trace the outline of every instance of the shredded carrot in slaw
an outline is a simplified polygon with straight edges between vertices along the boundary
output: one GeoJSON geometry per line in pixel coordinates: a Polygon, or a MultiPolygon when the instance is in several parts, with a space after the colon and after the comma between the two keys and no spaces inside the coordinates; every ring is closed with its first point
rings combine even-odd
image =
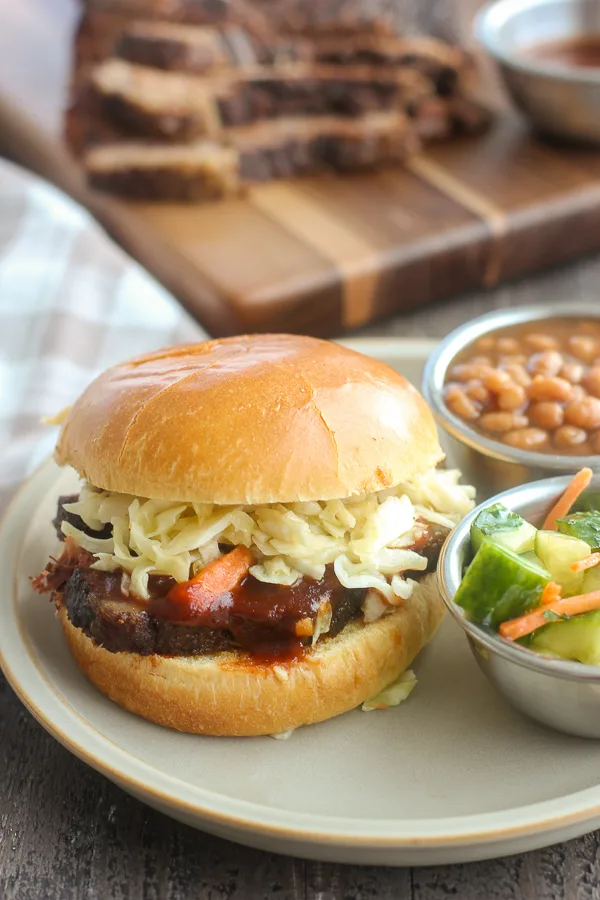
{"type": "Polygon", "coordinates": [[[562,586],[556,582],[550,581],[545,586],[540,597],[540,606],[545,606],[560,599],[562,594],[562,586]]]}
{"type": "Polygon", "coordinates": [[[600,591],[594,591],[586,594],[566,598],[562,598],[537,608],[531,612],[524,615],[502,623],[498,629],[501,636],[510,640],[516,640],[527,635],[549,623],[546,613],[551,612],[559,616],[574,616],[600,608],[600,591]]]}
{"type": "Polygon", "coordinates": [[[548,514],[542,527],[545,530],[557,530],[556,520],[568,514],[572,506],[582,493],[586,490],[590,483],[593,476],[592,470],[586,467],[577,472],[564,492],[548,514]]]}
{"type": "Polygon", "coordinates": [[[580,573],[592,568],[600,563],[600,552],[596,552],[583,559],[572,563],[570,565],[571,570],[575,573],[580,573]]]}
{"type": "Polygon", "coordinates": [[[194,577],[188,581],[176,584],[169,592],[168,599],[175,602],[199,608],[209,605],[214,599],[234,589],[242,580],[246,576],[253,561],[252,555],[249,549],[240,545],[219,558],[210,562],[194,577]]]}

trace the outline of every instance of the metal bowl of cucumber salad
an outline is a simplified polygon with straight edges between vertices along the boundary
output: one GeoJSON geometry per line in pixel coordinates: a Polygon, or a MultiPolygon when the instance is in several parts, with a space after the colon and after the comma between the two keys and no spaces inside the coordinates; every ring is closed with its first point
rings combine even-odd
{"type": "Polygon", "coordinates": [[[517,709],[536,720],[559,731],[585,737],[600,738],[600,475],[584,468],[575,475],[550,478],[512,488],[481,504],[454,529],[440,556],[438,574],[441,591],[450,613],[465,631],[477,663],[495,688],[517,709]]]}

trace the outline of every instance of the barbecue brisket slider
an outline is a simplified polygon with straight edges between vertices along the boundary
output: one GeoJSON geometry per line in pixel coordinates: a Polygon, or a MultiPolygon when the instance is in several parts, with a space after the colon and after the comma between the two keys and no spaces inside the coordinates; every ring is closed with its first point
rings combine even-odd
{"type": "Polygon", "coordinates": [[[434,633],[443,613],[433,571],[446,532],[472,507],[472,489],[457,484],[458,472],[435,469],[442,456],[432,416],[420,394],[401,376],[381,362],[328,342],[286,334],[229,338],[159,351],[111,368],[94,381],[66,414],[55,453],[59,465],[71,465],[82,478],[81,494],[60,500],[56,526],[64,543],[60,554],[33,583],[39,591],[51,591],[67,641],[78,665],[101,691],[125,708],[158,723],[184,731],[218,735],[277,734],[351,710],[396,680],[434,633]]]}

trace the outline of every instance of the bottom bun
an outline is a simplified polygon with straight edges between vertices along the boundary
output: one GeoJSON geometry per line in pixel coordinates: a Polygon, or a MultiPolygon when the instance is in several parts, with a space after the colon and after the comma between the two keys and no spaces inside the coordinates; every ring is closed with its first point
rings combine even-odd
{"type": "Polygon", "coordinates": [[[327,719],[350,710],[376,694],[399,676],[433,635],[442,618],[444,609],[434,575],[427,575],[407,603],[391,614],[368,624],[358,621],[351,622],[335,637],[323,640],[300,661],[270,666],[253,664],[246,654],[224,651],[211,656],[189,657],[142,656],[131,652],[108,652],[72,624],[63,606],[58,614],[68,643],[77,663],[92,682],[111,699],[126,709],[164,726],[191,733],[226,736],[249,736],[276,734],[327,719]]]}

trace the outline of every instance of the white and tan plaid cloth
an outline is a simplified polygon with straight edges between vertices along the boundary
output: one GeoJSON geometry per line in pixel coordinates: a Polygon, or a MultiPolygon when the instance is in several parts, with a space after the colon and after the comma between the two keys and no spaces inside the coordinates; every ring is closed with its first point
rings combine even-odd
{"type": "Polygon", "coordinates": [[[204,339],[206,333],[157,282],[115,244],[88,213],[52,186],[0,158],[0,512],[20,482],[52,451],[57,430],[41,424],[41,417],[52,416],[75,399],[96,374],[108,366],[142,352],[171,344],[204,339]]]}

